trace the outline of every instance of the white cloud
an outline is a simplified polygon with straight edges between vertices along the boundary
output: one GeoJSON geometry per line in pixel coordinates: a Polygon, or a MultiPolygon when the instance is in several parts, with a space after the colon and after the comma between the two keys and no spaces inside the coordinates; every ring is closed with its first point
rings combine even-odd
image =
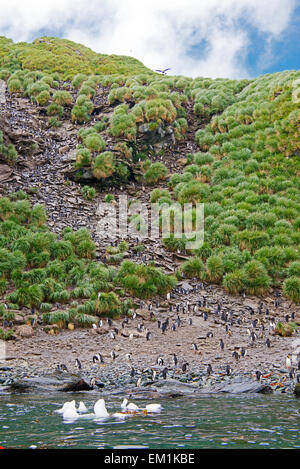
{"type": "Polygon", "coordinates": [[[1,6],[0,33],[17,41],[31,40],[45,31],[47,35],[59,35],[84,44],[100,53],[129,55],[139,59],[151,69],[171,67],[171,74],[183,74],[189,76],[203,76],[240,78],[248,75],[245,59],[251,42],[250,29],[254,30],[266,38],[257,54],[263,53],[272,56],[272,44],[287,28],[296,4],[296,0],[254,0],[154,0],[150,2],[138,0],[62,0],[43,1],[31,0],[24,2],[11,0],[1,6]],[[192,48],[196,49],[199,44],[197,56],[189,54],[192,48]]]}

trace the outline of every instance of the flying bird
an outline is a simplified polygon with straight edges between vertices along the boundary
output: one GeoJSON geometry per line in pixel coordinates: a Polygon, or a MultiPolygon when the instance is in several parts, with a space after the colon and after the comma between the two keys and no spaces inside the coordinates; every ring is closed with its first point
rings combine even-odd
{"type": "Polygon", "coordinates": [[[171,68],[166,68],[168,69],[160,70],[155,70],[155,71],[160,73],[164,75],[166,75],[166,72],[169,70],[171,70],[171,68]]]}

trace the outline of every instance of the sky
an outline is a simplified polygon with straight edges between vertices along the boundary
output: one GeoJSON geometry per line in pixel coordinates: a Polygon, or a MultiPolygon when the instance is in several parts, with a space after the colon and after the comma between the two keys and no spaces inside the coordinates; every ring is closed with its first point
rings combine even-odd
{"type": "Polygon", "coordinates": [[[283,70],[300,68],[300,0],[124,0],[25,0],[0,0],[0,33],[16,42],[24,41],[29,42],[41,36],[53,36],[73,40],[101,53],[127,55],[137,58],[151,70],[171,68],[168,74],[173,75],[197,76],[214,78],[221,77],[236,79],[247,78],[283,70]]]}

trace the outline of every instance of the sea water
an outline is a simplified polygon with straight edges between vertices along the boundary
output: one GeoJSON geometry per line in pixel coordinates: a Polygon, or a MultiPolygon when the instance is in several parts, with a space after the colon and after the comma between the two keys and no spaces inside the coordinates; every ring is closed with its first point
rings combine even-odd
{"type": "MultiPolygon", "coordinates": [[[[44,448],[109,449],[121,447],[126,448],[171,449],[208,449],[229,448],[233,449],[266,448],[300,448],[300,400],[293,396],[281,395],[242,394],[236,395],[222,394],[208,395],[198,398],[183,397],[172,399],[162,399],[153,401],[129,399],[144,408],[147,403],[158,402],[163,406],[162,413],[145,415],[140,414],[121,420],[110,418],[103,420],[80,418],[72,422],[65,422],[61,416],[55,412],[65,401],[75,399],[77,404],[82,400],[91,412],[97,396],[86,393],[67,394],[56,394],[51,396],[41,395],[0,395],[0,445],[7,448],[27,448],[31,447],[44,448]]],[[[105,397],[106,406],[109,412],[119,411],[123,396],[119,399],[105,397]]]]}

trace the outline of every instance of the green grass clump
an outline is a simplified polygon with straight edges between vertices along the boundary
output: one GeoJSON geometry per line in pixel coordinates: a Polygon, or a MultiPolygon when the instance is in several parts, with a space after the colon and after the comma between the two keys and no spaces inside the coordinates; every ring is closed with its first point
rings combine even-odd
{"type": "Polygon", "coordinates": [[[125,289],[131,294],[140,298],[148,298],[156,294],[163,295],[170,291],[176,284],[176,280],[174,276],[166,275],[156,268],[151,266],[137,265],[130,261],[123,261],[118,272],[119,280],[125,289]]]}
{"type": "Polygon", "coordinates": [[[294,276],[293,276],[286,279],[283,284],[283,291],[284,295],[294,302],[299,304],[300,300],[300,277],[294,276]]]}
{"type": "Polygon", "coordinates": [[[161,180],[165,179],[168,173],[168,169],[164,164],[160,162],[158,162],[151,164],[151,165],[147,171],[145,172],[144,177],[147,184],[153,184],[161,180]]]}
{"type": "Polygon", "coordinates": [[[115,159],[113,153],[109,151],[100,154],[96,157],[93,163],[92,168],[93,175],[94,175],[96,179],[104,179],[109,177],[112,176],[115,170],[115,159]]]}
{"type": "Polygon", "coordinates": [[[186,261],[182,264],[180,269],[187,277],[192,278],[197,278],[200,280],[204,280],[206,277],[206,273],[204,264],[201,259],[195,257],[186,261]]]}
{"type": "Polygon", "coordinates": [[[81,190],[81,192],[84,198],[88,200],[93,200],[96,196],[96,192],[95,188],[87,186],[83,186],[81,190]]]}
{"type": "Polygon", "coordinates": [[[0,328],[0,340],[4,340],[5,341],[10,340],[14,338],[14,331],[12,329],[6,330],[0,328]]]}
{"type": "Polygon", "coordinates": [[[67,91],[60,90],[56,92],[55,92],[53,96],[53,102],[58,105],[63,106],[71,106],[73,102],[73,99],[71,94],[67,91]]]}
{"type": "Polygon", "coordinates": [[[16,150],[14,145],[10,143],[6,144],[4,142],[4,138],[3,133],[0,129],[0,158],[2,157],[6,163],[12,165],[16,162],[18,158],[18,154],[16,150]]]}

